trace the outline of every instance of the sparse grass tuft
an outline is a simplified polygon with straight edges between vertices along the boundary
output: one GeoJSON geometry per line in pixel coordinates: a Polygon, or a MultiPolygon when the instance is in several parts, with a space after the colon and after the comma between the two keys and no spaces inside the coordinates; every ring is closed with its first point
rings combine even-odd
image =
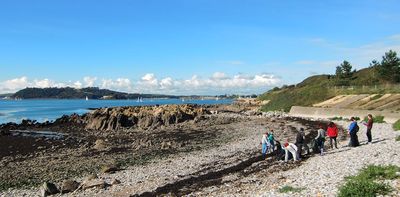
{"type": "Polygon", "coordinates": [[[398,136],[394,139],[397,141],[400,141],[400,136],[398,136]]]}
{"type": "Polygon", "coordinates": [[[399,131],[400,129],[400,120],[398,120],[393,124],[393,128],[395,131],[399,131]]]}
{"type": "Polygon", "coordinates": [[[295,193],[300,192],[305,189],[303,188],[297,188],[290,186],[287,185],[283,187],[278,190],[279,193],[288,193],[290,192],[295,193]]]}
{"type": "Polygon", "coordinates": [[[382,94],[378,94],[370,98],[372,100],[376,100],[382,97],[384,95],[382,94]]]}

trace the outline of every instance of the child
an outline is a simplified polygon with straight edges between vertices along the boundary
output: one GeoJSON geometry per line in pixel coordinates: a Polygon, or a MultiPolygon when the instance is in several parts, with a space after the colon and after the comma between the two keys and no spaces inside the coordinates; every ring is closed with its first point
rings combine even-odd
{"type": "Polygon", "coordinates": [[[266,134],[263,134],[261,142],[262,146],[262,154],[263,158],[266,158],[266,155],[268,151],[270,145],[268,139],[268,132],[264,133],[266,134]]]}

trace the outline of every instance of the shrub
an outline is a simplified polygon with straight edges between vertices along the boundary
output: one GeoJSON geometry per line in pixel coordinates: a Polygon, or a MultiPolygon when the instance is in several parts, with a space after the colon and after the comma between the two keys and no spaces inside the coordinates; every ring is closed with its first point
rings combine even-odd
{"type": "Polygon", "coordinates": [[[376,116],[373,118],[374,122],[379,123],[385,123],[384,118],[384,116],[379,115],[377,116],[376,116]]]}
{"type": "Polygon", "coordinates": [[[281,193],[286,193],[290,192],[294,193],[297,192],[301,192],[301,191],[305,189],[303,188],[297,188],[290,186],[285,186],[281,188],[277,191],[281,193]]]}
{"type": "Polygon", "coordinates": [[[398,141],[400,141],[400,136],[397,136],[395,140],[398,141]]]}
{"type": "Polygon", "coordinates": [[[395,179],[398,177],[396,174],[400,169],[398,166],[388,165],[390,166],[378,166],[370,165],[360,171],[358,175],[354,176],[347,177],[345,182],[339,189],[338,197],[352,196],[356,197],[360,196],[370,196],[385,195],[390,193],[393,189],[387,184],[381,182],[377,182],[378,180],[395,179]]]}
{"type": "Polygon", "coordinates": [[[377,183],[372,180],[357,178],[352,178],[346,182],[339,190],[339,192],[338,196],[341,197],[365,197],[369,196],[373,197],[377,195],[377,194],[384,195],[390,193],[391,189],[387,184],[381,183],[377,183]]]}
{"type": "Polygon", "coordinates": [[[393,124],[393,128],[395,131],[399,131],[400,129],[400,120],[398,120],[393,124]]]}
{"type": "Polygon", "coordinates": [[[342,118],[344,117],[332,117],[334,118],[330,118],[330,120],[335,121],[345,120],[342,118]]]}
{"type": "MultiPolygon", "coordinates": [[[[373,116],[373,119],[374,123],[386,123],[384,120],[384,116],[380,115],[376,115],[378,116],[373,116]]],[[[363,120],[366,122],[368,121],[368,117],[366,115],[363,120]]]]}

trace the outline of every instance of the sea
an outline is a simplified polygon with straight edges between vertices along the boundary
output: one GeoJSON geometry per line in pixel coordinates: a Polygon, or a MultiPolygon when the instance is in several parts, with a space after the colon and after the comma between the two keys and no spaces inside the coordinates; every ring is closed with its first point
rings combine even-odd
{"type": "Polygon", "coordinates": [[[24,119],[35,120],[39,122],[51,121],[55,120],[63,115],[69,115],[76,113],[81,115],[90,111],[90,109],[106,107],[127,106],[142,106],[172,104],[229,104],[233,102],[233,99],[205,100],[192,100],[170,99],[144,99],[140,101],[134,100],[77,100],[62,100],[54,99],[44,100],[28,99],[26,100],[0,100],[0,124],[11,122],[19,123],[24,119]]]}

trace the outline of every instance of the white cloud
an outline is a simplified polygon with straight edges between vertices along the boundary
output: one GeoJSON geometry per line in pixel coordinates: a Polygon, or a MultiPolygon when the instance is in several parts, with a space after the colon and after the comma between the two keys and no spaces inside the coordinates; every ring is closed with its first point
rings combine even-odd
{"type": "Polygon", "coordinates": [[[76,81],[75,83],[74,81],[73,87],[76,88],[82,88],[82,83],[80,81],[76,81]]]}
{"type": "Polygon", "coordinates": [[[23,77],[0,82],[0,93],[10,92],[14,92],[27,87],[38,87],[42,88],[49,87],[65,87],[67,86],[77,88],[91,87],[96,86],[102,88],[126,92],[152,93],[184,95],[195,94],[200,94],[249,93],[261,93],[274,86],[280,85],[280,79],[274,75],[268,74],[259,74],[253,75],[239,74],[232,76],[230,76],[222,72],[217,72],[208,77],[203,77],[195,75],[188,79],[175,79],[171,77],[167,77],[159,79],[152,73],[146,74],[137,81],[133,81],[127,78],[107,79],[103,79],[99,80],[95,77],[87,77],[83,78],[83,83],[80,81],[69,81],[65,83],[59,83],[46,78],[41,80],[35,79],[31,81],[27,77],[23,77]]]}
{"type": "Polygon", "coordinates": [[[86,87],[91,87],[95,86],[95,83],[97,79],[97,77],[92,77],[86,76],[88,77],[84,77],[83,80],[85,84],[86,87]]]}
{"type": "Polygon", "coordinates": [[[3,82],[0,82],[0,93],[7,93],[14,92],[17,90],[22,89],[28,86],[29,85],[28,78],[25,76],[22,77],[8,80],[7,80],[3,82]]]}

